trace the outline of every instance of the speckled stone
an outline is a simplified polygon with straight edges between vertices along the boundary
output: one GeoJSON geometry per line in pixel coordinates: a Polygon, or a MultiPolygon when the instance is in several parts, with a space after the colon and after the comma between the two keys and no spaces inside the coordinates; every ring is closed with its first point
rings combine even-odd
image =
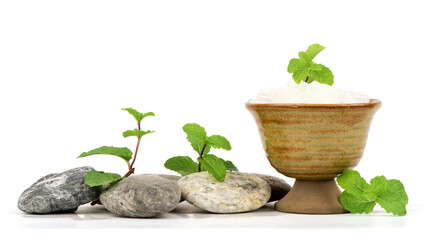
{"type": "Polygon", "coordinates": [[[92,201],[98,199],[101,192],[101,188],[91,188],[86,185],[84,181],[84,178],[87,172],[94,170],[92,167],[79,167],[60,173],[55,173],[47,175],[36,182],[23,192],[18,199],[18,208],[22,211],[29,213],[45,214],[49,213],[66,212],[74,212],[81,205],[92,201]]]}
{"type": "Polygon", "coordinates": [[[132,175],[113,185],[102,193],[100,197],[101,203],[111,212],[126,217],[153,217],[173,210],[178,204],[181,197],[181,193],[176,181],[173,181],[161,176],[152,174],[143,174],[141,175],[132,175]]]}
{"type": "Polygon", "coordinates": [[[271,196],[268,202],[271,202],[276,201],[281,199],[290,191],[292,187],[284,180],[280,178],[269,175],[255,173],[251,173],[251,174],[259,177],[268,183],[271,189],[271,196]]]}
{"type": "Polygon", "coordinates": [[[270,198],[271,190],[267,182],[256,176],[243,173],[229,172],[228,171],[224,182],[219,182],[208,173],[206,172],[198,172],[186,176],[180,179],[178,182],[182,195],[187,201],[195,206],[210,212],[219,213],[235,213],[251,211],[262,207],[268,200],[270,198]]]}

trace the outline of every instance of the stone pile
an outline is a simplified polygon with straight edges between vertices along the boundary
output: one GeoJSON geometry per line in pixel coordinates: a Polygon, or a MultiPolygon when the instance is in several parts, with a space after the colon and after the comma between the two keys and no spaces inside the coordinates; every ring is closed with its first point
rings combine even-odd
{"type": "Polygon", "coordinates": [[[154,217],[171,211],[177,207],[179,203],[185,200],[198,208],[215,213],[237,213],[251,211],[261,208],[268,202],[279,200],[288,193],[291,188],[285,181],[279,178],[267,175],[251,173],[227,172],[225,182],[219,182],[206,172],[195,173],[182,177],[164,174],[147,174],[133,175],[109,186],[99,187],[88,187],[84,181],[86,173],[95,170],[91,167],[79,167],[60,173],[50,174],[40,179],[22,193],[18,201],[18,208],[27,213],[43,214],[73,212],[81,205],[94,201],[100,202],[109,211],[123,217],[154,217]]]}

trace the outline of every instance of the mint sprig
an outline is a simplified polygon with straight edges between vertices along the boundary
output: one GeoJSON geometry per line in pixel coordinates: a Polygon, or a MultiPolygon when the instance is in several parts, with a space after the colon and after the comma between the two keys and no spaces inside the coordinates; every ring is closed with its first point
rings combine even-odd
{"type": "Polygon", "coordinates": [[[207,136],[205,129],[199,125],[194,123],[190,123],[183,126],[183,130],[187,135],[187,139],[190,143],[193,149],[198,153],[197,162],[193,161],[189,156],[178,156],[170,158],[166,161],[164,165],[166,168],[176,172],[183,176],[197,172],[206,171],[210,174],[217,180],[221,182],[225,180],[226,171],[239,171],[231,161],[224,160],[212,154],[209,154],[211,148],[229,150],[231,150],[231,146],[229,142],[225,137],[218,135],[207,136]]]}
{"type": "Polygon", "coordinates": [[[85,157],[93,155],[102,154],[116,156],[122,158],[126,163],[128,168],[128,172],[122,177],[116,173],[108,173],[100,171],[92,171],[87,173],[85,177],[85,182],[88,186],[92,187],[101,186],[114,183],[121,180],[121,179],[129,176],[133,173],[135,169],[133,166],[135,162],[140,143],[142,136],[155,132],[153,131],[141,131],[141,120],[148,116],[154,116],[153,112],[142,113],[132,108],[122,108],[134,117],[137,122],[138,129],[128,130],[122,133],[123,137],[128,137],[133,136],[137,137],[137,142],[136,149],[134,154],[129,148],[125,147],[119,148],[121,147],[106,146],[100,147],[81,154],[77,157],[80,158],[85,157]]]}
{"type": "Polygon", "coordinates": [[[302,81],[309,83],[316,81],[323,84],[332,85],[334,82],[334,76],[329,68],[321,64],[315,63],[313,61],[314,57],[323,50],[326,48],[319,44],[313,44],[308,47],[307,51],[302,51],[298,53],[299,58],[295,58],[291,59],[288,65],[287,70],[288,72],[293,74],[292,77],[297,84],[298,84],[302,81]]]}
{"type": "Polygon", "coordinates": [[[345,190],[340,197],[340,201],[345,209],[353,213],[368,213],[372,212],[374,207],[377,203],[389,213],[400,216],[406,215],[406,206],[408,203],[408,197],[402,183],[398,180],[394,179],[388,180],[383,176],[378,176],[372,179],[369,184],[363,179],[357,171],[351,170],[347,170],[337,178],[337,183],[345,190]]]}

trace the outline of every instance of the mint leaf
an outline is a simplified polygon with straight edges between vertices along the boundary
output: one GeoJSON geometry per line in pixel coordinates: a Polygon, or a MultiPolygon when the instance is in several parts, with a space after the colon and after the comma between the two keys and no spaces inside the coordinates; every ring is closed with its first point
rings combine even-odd
{"type": "Polygon", "coordinates": [[[133,154],[131,150],[125,147],[123,148],[114,147],[110,146],[102,146],[104,147],[97,148],[92,150],[88,152],[84,152],[77,157],[79,158],[93,155],[100,154],[104,154],[117,156],[123,159],[128,162],[132,157],[132,153],[133,154]]]}
{"type": "Polygon", "coordinates": [[[370,182],[370,191],[376,194],[383,191],[387,189],[387,181],[385,177],[383,176],[378,176],[376,177],[371,179],[370,182]]]}
{"type": "Polygon", "coordinates": [[[215,148],[221,148],[227,150],[231,150],[231,146],[229,142],[225,137],[218,135],[213,135],[209,137],[207,137],[207,144],[212,147],[215,148]]]}
{"type": "Polygon", "coordinates": [[[310,65],[312,70],[318,71],[322,70],[322,69],[324,66],[320,64],[318,64],[311,62],[310,65]]]}
{"type": "Polygon", "coordinates": [[[323,83],[329,85],[333,85],[334,81],[334,77],[331,70],[323,65],[317,63],[316,68],[319,68],[319,70],[314,70],[312,66],[312,71],[308,72],[309,78],[308,82],[310,83],[314,81],[319,81],[317,82],[323,83]]]}
{"type": "Polygon", "coordinates": [[[370,201],[358,195],[354,195],[349,193],[348,191],[344,191],[340,197],[340,201],[343,207],[347,210],[353,213],[368,213],[372,212],[376,202],[370,201]]]}
{"type": "MultiPolygon", "coordinates": [[[[288,71],[289,73],[293,73],[292,77],[297,84],[298,84],[302,81],[306,81],[307,77],[308,77],[309,71],[307,68],[306,64],[300,62],[298,66],[296,66],[294,71],[290,72],[288,71]]],[[[297,60],[299,60],[298,58],[297,60]]]]}
{"type": "Polygon", "coordinates": [[[334,77],[330,69],[323,65],[319,64],[313,62],[314,57],[323,50],[326,48],[318,44],[313,44],[309,46],[307,51],[303,51],[298,53],[299,59],[295,58],[291,59],[286,70],[290,73],[292,73],[292,77],[297,84],[298,84],[302,81],[309,83],[316,81],[320,83],[331,85],[334,83],[334,77]]]}
{"type": "Polygon", "coordinates": [[[128,130],[124,132],[123,133],[123,137],[126,137],[124,138],[131,136],[141,137],[147,134],[155,132],[153,131],[149,131],[151,130],[146,131],[138,130],[139,129],[135,129],[133,130],[128,130]]]}
{"type": "MultiPolygon", "coordinates": [[[[194,150],[200,154],[201,154],[202,151],[204,146],[207,142],[206,137],[206,132],[204,128],[199,125],[195,123],[190,123],[183,126],[184,131],[187,135],[187,139],[191,144],[194,150]]],[[[204,154],[205,153],[206,153],[210,150],[205,148],[204,154]]]]}
{"type": "Polygon", "coordinates": [[[292,73],[296,71],[301,67],[300,60],[296,58],[292,59],[291,59],[288,65],[287,70],[290,73],[292,73]]]}
{"type": "Polygon", "coordinates": [[[186,156],[176,156],[178,157],[173,157],[167,160],[164,165],[166,168],[176,172],[182,175],[183,176],[196,172],[198,172],[198,164],[191,159],[190,157],[186,156]]]}
{"type": "Polygon", "coordinates": [[[406,215],[406,207],[405,207],[408,203],[408,197],[404,188],[403,184],[398,180],[393,179],[387,181],[387,186],[385,190],[381,191],[377,194],[376,202],[389,213],[393,213],[395,215],[402,216],[406,215]]]}
{"type": "Polygon", "coordinates": [[[309,46],[307,51],[306,52],[311,62],[313,60],[316,55],[326,48],[326,47],[323,46],[319,44],[313,44],[309,46]]]}
{"type": "Polygon", "coordinates": [[[206,169],[210,175],[211,174],[217,181],[223,182],[225,180],[226,172],[226,168],[223,161],[214,155],[210,154],[206,154],[203,158],[198,158],[198,161],[201,162],[203,169],[206,169]]]}
{"type": "Polygon", "coordinates": [[[120,180],[121,180],[121,176],[119,174],[113,173],[107,173],[100,171],[89,171],[85,176],[85,183],[90,187],[102,186],[108,184],[116,182],[120,180]]]}
{"type": "Polygon", "coordinates": [[[345,190],[340,198],[340,202],[346,210],[356,213],[366,212],[377,203],[389,213],[393,213],[395,215],[402,216],[406,215],[406,206],[408,203],[408,197],[402,183],[398,180],[393,179],[388,181],[384,176],[378,176],[372,179],[368,185],[364,179],[363,179],[357,171],[352,170],[348,170],[341,175],[337,179],[338,184],[345,190]]]}
{"type": "Polygon", "coordinates": [[[154,116],[156,115],[152,112],[145,112],[147,113],[143,113],[142,118],[143,119],[148,116],[154,116]]]}
{"type": "Polygon", "coordinates": [[[134,117],[138,123],[140,123],[142,119],[148,116],[154,116],[156,115],[152,112],[142,113],[132,108],[123,108],[121,109],[126,111],[134,117]]]}
{"type": "Polygon", "coordinates": [[[299,52],[298,54],[300,62],[306,64],[310,64],[310,63],[312,60],[307,53],[302,51],[303,52],[299,52]]]}
{"type": "Polygon", "coordinates": [[[369,184],[363,179],[357,171],[352,170],[348,170],[344,172],[344,173],[337,177],[337,182],[340,186],[351,194],[357,195],[361,195],[365,193],[368,189],[369,188],[369,184]]]}
{"type": "Polygon", "coordinates": [[[224,166],[226,167],[226,170],[231,171],[237,172],[239,171],[235,165],[230,161],[219,158],[224,162],[224,166]]]}

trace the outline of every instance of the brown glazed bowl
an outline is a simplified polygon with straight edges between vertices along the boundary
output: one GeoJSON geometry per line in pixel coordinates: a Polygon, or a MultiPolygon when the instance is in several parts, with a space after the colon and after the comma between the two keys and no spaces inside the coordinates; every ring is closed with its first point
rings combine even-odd
{"type": "Polygon", "coordinates": [[[334,178],[347,169],[355,167],[362,157],[366,142],[371,121],[375,113],[382,104],[378,99],[370,99],[370,103],[340,104],[276,104],[246,103],[246,107],[251,113],[256,121],[266,155],[272,166],[279,172],[298,181],[323,181],[332,180],[337,189],[334,178]]]}

